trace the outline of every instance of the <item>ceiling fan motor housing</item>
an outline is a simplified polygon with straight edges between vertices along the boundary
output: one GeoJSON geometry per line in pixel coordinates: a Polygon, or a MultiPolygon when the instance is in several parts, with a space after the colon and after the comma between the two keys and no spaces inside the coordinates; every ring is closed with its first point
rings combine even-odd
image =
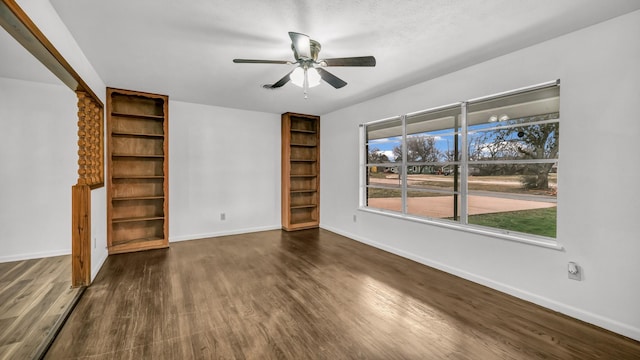
{"type": "MultiPolygon", "coordinates": [[[[309,39],[310,45],[311,60],[316,61],[317,61],[319,53],[321,49],[321,47],[320,43],[312,39],[309,39]]],[[[297,52],[293,43],[292,42],[291,47],[291,48],[294,54],[294,58],[297,60],[308,60],[301,57],[297,52]]]]}

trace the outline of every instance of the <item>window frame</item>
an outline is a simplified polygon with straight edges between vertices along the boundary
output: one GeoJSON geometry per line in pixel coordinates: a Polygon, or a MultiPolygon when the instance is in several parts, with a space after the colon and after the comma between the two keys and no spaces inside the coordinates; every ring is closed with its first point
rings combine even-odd
{"type": "MultiPolygon", "coordinates": [[[[558,241],[557,232],[555,238],[492,227],[469,224],[468,205],[469,191],[468,187],[469,169],[471,161],[469,157],[469,138],[468,111],[469,105],[520,94],[546,88],[560,87],[560,79],[556,80],[454,103],[364,123],[359,125],[359,210],[406,220],[508,240],[562,251],[563,245],[558,241]],[[459,199],[454,198],[454,203],[459,203],[459,209],[455,213],[460,218],[452,220],[422,216],[409,213],[407,207],[408,192],[411,188],[407,184],[408,167],[415,165],[416,161],[409,161],[407,157],[407,139],[411,134],[407,135],[407,118],[455,108],[460,107],[460,122],[454,122],[453,133],[459,133],[461,137],[460,144],[459,159],[454,159],[453,164],[458,163],[460,180],[459,187],[456,193],[455,184],[451,192],[459,194],[459,199]],[[368,189],[376,187],[368,183],[369,170],[372,164],[368,162],[370,141],[367,130],[369,126],[399,120],[401,121],[402,133],[401,137],[402,155],[401,161],[393,162],[399,168],[401,197],[401,211],[397,211],[381,208],[368,206],[368,189]]],[[[560,161],[558,153],[554,160],[546,159],[530,162],[547,162],[554,161],[558,165],[560,161]]],[[[551,120],[560,124],[561,116],[551,120]]],[[[516,159],[515,162],[526,161],[516,159]]],[[[476,159],[473,164],[479,164],[476,159]]],[[[556,214],[556,227],[558,218],[556,214]]],[[[556,197],[556,209],[558,202],[556,197]]]]}

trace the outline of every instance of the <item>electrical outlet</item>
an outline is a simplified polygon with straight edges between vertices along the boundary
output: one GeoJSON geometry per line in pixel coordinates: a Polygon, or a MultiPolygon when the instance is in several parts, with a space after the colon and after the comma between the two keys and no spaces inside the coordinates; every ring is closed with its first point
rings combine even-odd
{"type": "Polygon", "coordinates": [[[582,271],[580,267],[577,263],[573,262],[569,262],[568,265],[568,278],[574,280],[581,281],[582,279],[582,271]]]}
{"type": "Polygon", "coordinates": [[[93,240],[93,248],[96,249],[97,245],[97,240],[95,236],[93,240]]]}
{"type": "Polygon", "coordinates": [[[226,220],[226,215],[223,211],[223,213],[220,213],[220,220],[222,221],[226,220]]]}
{"type": "Polygon", "coordinates": [[[357,217],[356,214],[353,214],[353,222],[355,223],[357,221],[357,217]]]}

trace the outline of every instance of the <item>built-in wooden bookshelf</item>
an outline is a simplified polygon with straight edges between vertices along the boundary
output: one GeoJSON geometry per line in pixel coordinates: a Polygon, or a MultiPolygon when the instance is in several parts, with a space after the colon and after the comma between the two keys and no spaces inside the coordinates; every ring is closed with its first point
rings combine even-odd
{"type": "Polygon", "coordinates": [[[288,113],[284,113],[282,119],[282,228],[288,231],[319,227],[319,212],[320,160],[319,156],[320,134],[319,124],[320,120],[318,116],[288,113]]]}
{"type": "Polygon", "coordinates": [[[107,232],[109,252],[111,254],[168,247],[168,96],[119,89],[107,88],[108,166],[108,227],[107,232]]]}

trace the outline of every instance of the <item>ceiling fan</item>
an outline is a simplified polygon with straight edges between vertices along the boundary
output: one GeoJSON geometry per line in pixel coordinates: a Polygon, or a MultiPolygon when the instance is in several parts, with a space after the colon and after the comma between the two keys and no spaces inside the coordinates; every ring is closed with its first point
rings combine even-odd
{"type": "Polygon", "coordinates": [[[234,59],[233,63],[274,64],[298,64],[295,68],[275,83],[263,85],[264,88],[271,89],[275,89],[281,87],[290,81],[294,84],[304,89],[305,99],[307,95],[308,88],[319,85],[321,79],[328,83],[336,89],[344,87],[347,83],[341,79],[324,69],[324,67],[341,66],[372,67],[376,65],[376,61],[373,56],[351,57],[344,58],[318,59],[318,55],[321,49],[320,43],[310,38],[304,34],[293,32],[288,32],[293,44],[291,46],[296,61],[273,60],[234,59]]]}

